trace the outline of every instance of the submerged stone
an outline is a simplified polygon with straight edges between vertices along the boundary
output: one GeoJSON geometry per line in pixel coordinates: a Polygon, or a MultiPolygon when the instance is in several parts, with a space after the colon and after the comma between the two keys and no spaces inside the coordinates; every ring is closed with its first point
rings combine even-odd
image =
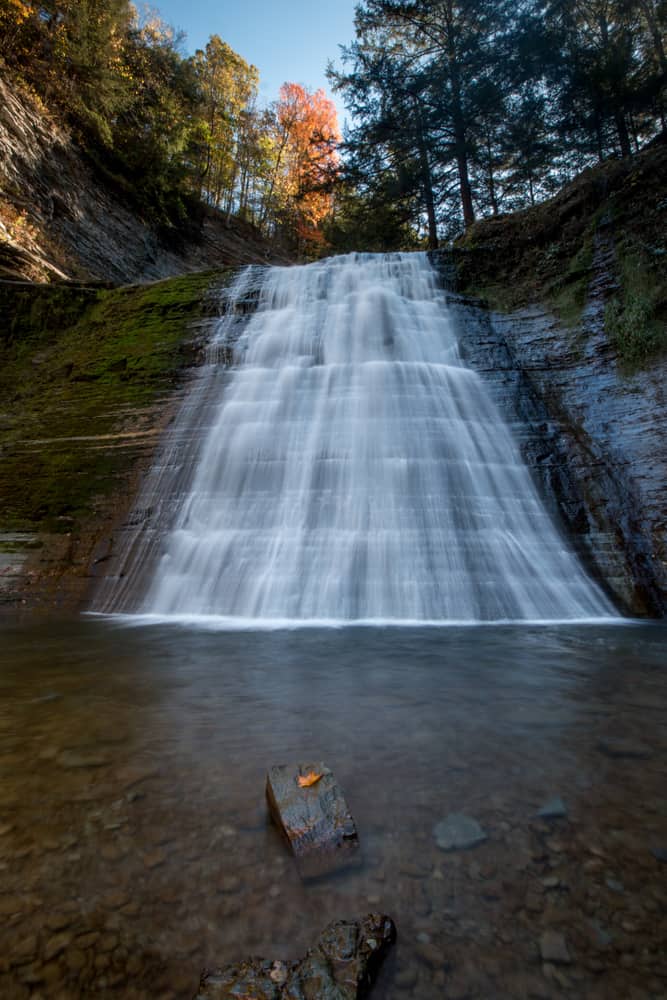
{"type": "Polygon", "coordinates": [[[567,818],[567,809],[561,797],[554,797],[543,805],[538,812],[538,816],[542,818],[548,819],[567,818]]]}
{"type": "Polygon", "coordinates": [[[268,960],[254,957],[216,970],[203,972],[196,1000],[239,1000],[243,997],[259,1000],[357,1000],[367,995],[373,984],[383,961],[396,936],[395,924],[387,915],[369,914],[359,921],[335,921],[328,925],[303,959],[296,961],[268,960]]]}
{"type": "Polygon", "coordinates": [[[542,934],[540,938],[540,953],[544,962],[548,962],[556,964],[571,964],[571,959],[564,935],[551,929],[547,929],[542,934]]]}
{"type": "Polygon", "coordinates": [[[470,848],[486,840],[487,835],[480,825],[477,820],[464,814],[454,814],[449,815],[435,826],[433,831],[438,847],[445,851],[470,848]]]}

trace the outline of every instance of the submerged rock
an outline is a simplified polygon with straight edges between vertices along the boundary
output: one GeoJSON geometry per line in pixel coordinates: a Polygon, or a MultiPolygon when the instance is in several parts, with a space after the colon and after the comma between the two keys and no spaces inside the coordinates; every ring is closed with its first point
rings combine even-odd
{"type": "Polygon", "coordinates": [[[433,831],[438,847],[443,850],[448,851],[473,847],[487,839],[487,835],[478,822],[474,818],[461,814],[454,813],[449,815],[435,826],[433,831]]]}
{"type": "Polygon", "coordinates": [[[540,948],[540,953],[543,961],[556,964],[571,964],[571,959],[565,938],[561,933],[551,929],[547,929],[541,935],[539,944],[540,948]]]}
{"type": "Polygon", "coordinates": [[[389,948],[395,941],[396,931],[393,921],[387,915],[369,914],[360,921],[335,921],[327,926],[312,949],[299,961],[272,961],[261,958],[250,958],[239,963],[203,973],[195,1000],[238,1000],[242,997],[251,997],[255,1000],[356,1000],[365,996],[371,988],[389,948]]]}
{"type": "Polygon", "coordinates": [[[547,802],[539,809],[538,814],[540,818],[548,819],[567,818],[567,809],[561,797],[554,797],[547,802]]]}

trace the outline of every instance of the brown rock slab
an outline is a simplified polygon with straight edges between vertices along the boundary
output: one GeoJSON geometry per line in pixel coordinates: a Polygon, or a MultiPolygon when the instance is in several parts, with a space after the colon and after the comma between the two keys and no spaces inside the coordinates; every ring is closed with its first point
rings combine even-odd
{"type": "Polygon", "coordinates": [[[271,816],[286,838],[296,859],[299,872],[303,878],[312,878],[330,873],[357,860],[358,837],[355,824],[340,788],[331,770],[320,762],[288,766],[284,765],[271,767],[267,775],[266,794],[271,816]],[[321,776],[318,781],[307,787],[300,787],[298,778],[313,773],[321,776]]]}
{"type": "Polygon", "coordinates": [[[368,995],[383,961],[396,936],[395,926],[390,918],[381,914],[369,914],[360,921],[335,921],[326,927],[313,948],[299,961],[272,961],[261,958],[250,958],[240,963],[203,973],[195,1000],[238,1000],[242,997],[265,1000],[358,1000],[368,995]]]}
{"type": "Polygon", "coordinates": [[[571,959],[564,935],[552,929],[547,929],[541,935],[539,944],[541,956],[544,962],[556,964],[571,964],[571,959]]]}

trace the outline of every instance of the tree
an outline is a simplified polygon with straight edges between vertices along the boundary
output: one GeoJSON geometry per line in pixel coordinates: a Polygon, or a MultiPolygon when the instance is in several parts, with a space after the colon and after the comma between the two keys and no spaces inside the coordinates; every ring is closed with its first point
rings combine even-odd
{"type": "Polygon", "coordinates": [[[199,171],[202,194],[209,204],[232,210],[238,177],[238,154],[241,134],[247,122],[247,116],[258,91],[259,77],[256,67],[250,65],[217,35],[212,35],[204,50],[195,52],[194,65],[200,92],[200,153],[199,171]]]}
{"type": "Polygon", "coordinates": [[[312,93],[297,83],[284,83],[280,90],[280,96],[273,108],[273,162],[264,211],[264,221],[269,214],[283,219],[283,224],[297,234],[298,243],[303,244],[321,242],[321,224],[331,210],[333,186],[338,172],[338,145],[340,138],[335,105],[321,89],[312,93]]]}

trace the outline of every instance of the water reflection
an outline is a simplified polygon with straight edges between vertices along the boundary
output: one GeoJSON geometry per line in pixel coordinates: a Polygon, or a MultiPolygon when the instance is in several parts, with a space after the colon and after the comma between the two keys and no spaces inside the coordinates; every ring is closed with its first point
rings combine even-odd
{"type": "Polygon", "coordinates": [[[395,917],[401,938],[376,995],[385,998],[463,996],[661,996],[667,984],[664,939],[667,904],[659,852],[667,847],[664,626],[319,630],[215,633],[171,627],[131,629],[100,619],[5,630],[0,688],[0,971],[0,996],[191,997],[201,967],[259,952],[275,958],[299,955],[328,920],[382,907],[395,917]],[[321,756],[336,770],[361,834],[364,868],[331,881],[302,886],[279,838],[266,820],[262,786],[268,764],[321,756]],[[432,826],[452,811],[477,817],[490,838],[472,851],[444,853],[434,844],[432,826]],[[565,934],[572,962],[562,966],[540,960],[539,941],[546,928],[565,934]],[[568,818],[549,823],[535,817],[539,807],[556,794],[566,802],[568,818]]]}

